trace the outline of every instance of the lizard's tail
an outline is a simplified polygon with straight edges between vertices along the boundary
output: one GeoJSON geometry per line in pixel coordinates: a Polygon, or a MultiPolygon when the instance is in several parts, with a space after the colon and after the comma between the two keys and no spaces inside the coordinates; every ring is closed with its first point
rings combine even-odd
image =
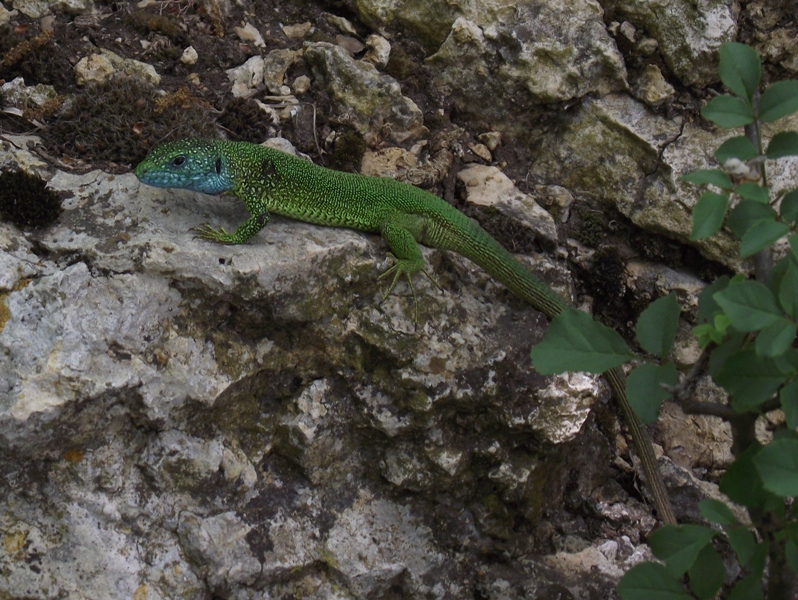
{"type": "Polygon", "coordinates": [[[445,228],[435,246],[451,250],[467,258],[482,268],[522,299],[551,318],[555,317],[571,304],[552,290],[533,274],[508,251],[483,229],[459,212],[457,222],[454,227],[445,228]]]}

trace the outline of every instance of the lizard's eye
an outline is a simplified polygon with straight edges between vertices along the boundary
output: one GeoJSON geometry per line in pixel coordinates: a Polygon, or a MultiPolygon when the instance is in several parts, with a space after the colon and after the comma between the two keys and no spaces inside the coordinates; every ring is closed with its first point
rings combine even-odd
{"type": "Polygon", "coordinates": [[[186,161],[186,157],[184,155],[180,155],[173,158],[171,162],[172,166],[178,167],[182,166],[185,162],[186,161]]]}

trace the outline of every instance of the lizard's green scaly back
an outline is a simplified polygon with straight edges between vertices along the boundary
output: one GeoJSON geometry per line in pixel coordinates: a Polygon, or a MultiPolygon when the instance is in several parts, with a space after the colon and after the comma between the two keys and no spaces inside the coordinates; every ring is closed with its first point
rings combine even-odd
{"type": "Polygon", "coordinates": [[[440,198],[419,188],[387,178],[371,177],[330,170],[289,154],[261,146],[224,142],[225,152],[231,159],[228,163],[236,165],[232,180],[249,182],[232,190],[249,205],[247,198],[258,198],[266,210],[289,217],[318,224],[340,226],[371,232],[380,231],[385,220],[395,214],[424,216],[425,223],[416,241],[428,246],[454,251],[472,260],[523,299],[551,317],[556,316],[567,306],[566,302],[532,274],[489,234],[472,220],[440,198]]]}

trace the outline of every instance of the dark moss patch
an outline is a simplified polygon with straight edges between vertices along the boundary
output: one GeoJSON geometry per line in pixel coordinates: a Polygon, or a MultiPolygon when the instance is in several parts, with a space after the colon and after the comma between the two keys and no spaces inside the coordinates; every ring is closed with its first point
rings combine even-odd
{"type": "Polygon", "coordinates": [[[334,149],[329,161],[330,168],[343,171],[352,172],[359,172],[363,157],[367,149],[366,143],[362,135],[356,131],[352,130],[348,130],[335,140],[334,149]]]}
{"type": "Polygon", "coordinates": [[[219,124],[233,135],[234,139],[256,143],[261,143],[273,135],[268,115],[252,100],[240,98],[234,98],[227,103],[222,114],[219,119],[219,124]]]}
{"type": "Polygon", "coordinates": [[[392,46],[388,63],[385,68],[385,72],[402,83],[404,88],[414,92],[430,89],[427,73],[423,66],[423,63],[426,53],[420,44],[405,40],[392,46]]]}
{"type": "Polygon", "coordinates": [[[168,15],[148,13],[142,10],[134,10],[124,18],[124,22],[129,25],[134,29],[145,34],[154,33],[160,34],[167,37],[172,41],[179,44],[183,44],[185,40],[185,36],[179,21],[175,18],[168,15]]]}
{"type": "Polygon", "coordinates": [[[604,217],[602,213],[582,203],[575,203],[574,210],[575,221],[573,225],[573,235],[579,242],[591,248],[597,248],[605,239],[607,235],[607,225],[604,217]]]}
{"type": "Polygon", "coordinates": [[[21,76],[28,85],[44,84],[55,86],[59,91],[74,85],[74,66],[69,62],[68,57],[53,41],[71,40],[75,31],[65,31],[65,28],[58,28],[55,35],[50,35],[43,32],[37,32],[33,24],[31,27],[16,29],[10,26],[0,26],[0,78],[8,82],[21,76]]]}
{"type": "Polygon", "coordinates": [[[70,103],[54,121],[50,130],[50,149],[57,154],[65,154],[74,158],[79,157],[87,161],[104,163],[111,162],[129,165],[138,163],[155,144],[167,138],[176,139],[184,137],[216,137],[216,130],[209,115],[209,105],[183,91],[160,98],[153,87],[134,79],[117,78],[100,84],[89,86],[70,103]]]}
{"type": "Polygon", "coordinates": [[[585,293],[594,299],[593,310],[594,316],[604,324],[618,331],[627,338],[634,338],[634,331],[631,326],[634,321],[634,316],[637,312],[635,297],[626,286],[625,270],[626,262],[614,246],[604,246],[595,253],[590,269],[579,269],[579,288],[581,293],[585,293]]]}
{"type": "Polygon", "coordinates": [[[21,228],[44,228],[57,221],[61,212],[61,197],[56,193],[47,189],[44,180],[20,170],[14,172],[0,172],[0,214],[6,220],[21,228]]]}

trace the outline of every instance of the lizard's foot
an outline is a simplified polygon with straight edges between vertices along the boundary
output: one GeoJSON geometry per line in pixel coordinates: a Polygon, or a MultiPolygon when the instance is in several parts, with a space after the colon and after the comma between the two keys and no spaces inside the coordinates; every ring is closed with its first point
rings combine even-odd
{"type": "Polygon", "coordinates": [[[412,280],[412,275],[417,272],[422,272],[437,288],[442,290],[442,288],[424,267],[411,260],[396,259],[392,254],[388,254],[396,261],[394,265],[378,276],[378,279],[382,279],[394,274],[391,282],[383,296],[382,301],[385,301],[395,287],[400,277],[404,276],[406,278],[413,297],[414,305],[414,322],[418,325],[418,302],[417,297],[412,280]]]}
{"type": "Polygon", "coordinates": [[[219,243],[230,244],[235,244],[239,243],[234,234],[227,233],[223,228],[216,229],[207,224],[197,227],[190,230],[195,233],[195,237],[202,239],[219,243]]]}

